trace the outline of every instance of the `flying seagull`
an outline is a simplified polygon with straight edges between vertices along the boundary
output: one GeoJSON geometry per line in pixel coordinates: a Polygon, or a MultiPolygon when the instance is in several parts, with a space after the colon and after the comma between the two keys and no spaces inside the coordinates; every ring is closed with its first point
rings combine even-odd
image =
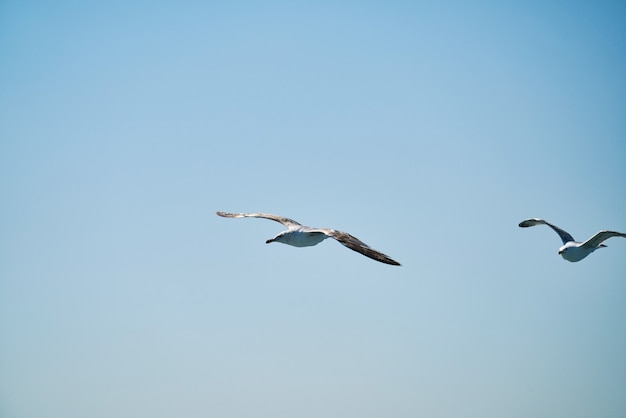
{"type": "Polygon", "coordinates": [[[566,260],[572,262],[580,261],[597,249],[607,246],[601,243],[609,238],[617,236],[626,238],[626,233],[622,233],[614,231],[602,230],[584,242],[577,242],[570,234],[558,227],[542,219],[536,218],[533,218],[522,221],[518,227],[529,227],[544,224],[553,229],[560,237],[564,245],[560,247],[558,253],[566,260]]]}
{"type": "Polygon", "coordinates": [[[277,242],[297,247],[304,247],[316,245],[327,238],[333,238],[345,246],[368,257],[380,262],[392,265],[401,265],[386,255],[373,249],[355,237],[347,233],[332,229],[324,228],[313,228],[305,226],[291,219],[272,214],[258,213],[227,213],[218,211],[216,214],[222,217],[233,218],[242,218],[249,217],[269,219],[281,223],[289,229],[280,233],[273,238],[267,240],[266,243],[277,242]]]}

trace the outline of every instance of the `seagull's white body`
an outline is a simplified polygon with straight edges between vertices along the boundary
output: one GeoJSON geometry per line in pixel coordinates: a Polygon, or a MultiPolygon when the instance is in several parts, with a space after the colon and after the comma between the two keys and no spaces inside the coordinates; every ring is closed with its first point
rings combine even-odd
{"type": "Polygon", "coordinates": [[[373,249],[355,237],[347,233],[333,229],[323,228],[313,228],[302,225],[291,219],[272,214],[256,213],[235,213],[215,212],[219,216],[230,218],[237,218],[252,217],[270,219],[285,225],[288,229],[280,233],[273,238],[266,241],[266,243],[277,242],[296,247],[306,247],[316,245],[328,238],[333,238],[345,246],[368,257],[380,262],[392,265],[399,265],[401,264],[382,253],[373,249]]]}
{"type": "Polygon", "coordinates": [[[303,229],[288,230],[265,242],[267,243],[274,242],[274,241],[289,245],[296,247],[302,247],[315,246],[327,238],[330,238],[325,233],[305,230],[308,228],[301,228],[303,229]]]}
{"type": "Polygon", "coordinates": [[[596,247],[583,248],[581,242],[577,242],[571,241],[559,248],[559,254],[566,260],[572,262],[577,262],[583,259],[593,252],[598,248],[606,247],[605,245],[601,245],[596,247]]]}
{"type": "Polygon", "coordinates": [[[563,243],[558,252],[565,260],[572,262],[577,262],[583,259],[599,248],[606,247],[603,242],[609,238],[618,236],[626,238],[626,233],[622,233],[614,231],[602,230],[584,242],[577,242],[570,234],[558,227],[542,219],[536,218],[533,218],[522,221],[519,225],[521,227],[529,227],[543,224],[548,226],[554,230],[559,236],[563,243]]]}

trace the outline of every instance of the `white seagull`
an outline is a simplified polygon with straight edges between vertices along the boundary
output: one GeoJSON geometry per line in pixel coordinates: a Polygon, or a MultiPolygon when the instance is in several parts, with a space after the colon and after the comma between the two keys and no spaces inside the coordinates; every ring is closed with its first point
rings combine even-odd
{"type": "Polygon", "coordinates": [[[280,233],[273,238],[267,240],[266,243],[277,242],[297,247],[304,247],[316,245],[327,238],[333,238],[345,246],[368,257],[380,262],[392,265],[401,265],[386,255],[373,249],[355,237],[347,233],[332,229],[324,228],[313,228],[305,226],[291,219],[272,214],[258,213],[227,213],[218,211],[216,214],[222,217],[233,218],[243,218],[247,217],[262,218],[273,220],[282,224],[289,229],[280,233]]]}
{"type": "Polygon", "coordinates": [[[618,236],[626,238],[626,233],[622,233],[614,231],[602,230],[584,242],[577,242],[570,234],[556,226],[542,219],[536,218],[533,218],[522,221],[518,227],[529,227],[544,224],[553,229],[560,237],[564,245],[560,247],[558,253],[566,260],[572,262],[580,261],[597,249],[607,246],[601,243],[609,238],[618,236]]]}

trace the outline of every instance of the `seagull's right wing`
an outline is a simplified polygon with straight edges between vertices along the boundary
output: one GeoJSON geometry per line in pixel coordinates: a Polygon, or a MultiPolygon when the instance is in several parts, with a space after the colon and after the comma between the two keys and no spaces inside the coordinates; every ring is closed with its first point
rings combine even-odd
{"type": "Polygon", "coordinates": [[[229,213],[217,211],[216,213],[218,216],[230,218],[243,218],[248,217],[263,218],[273,220],[282,224],[287,227],[302,226],[299,223],[291,219],[283,217],[277,215],[261,213],[229,213]]]}
{"type": "Polygon", "coordinates": [[[548,226],[554,230],[560,237],[564,244],[571,241],[575,241],[573,237],[568,233],[560,228],[542,219],[536,218],[533,218],[522,221],[519,225],[519,227],[528,227],[535,226],[540,224],[544,224],[548,226]]]}
{"type": "Polygon", "coordinates": [[[592,237],[583,243],[581,246],[586,249],[590,249],[599,247],[602,243],[604,241],[612,237],[618,236],[626,238],[626,234],[614,231],[602,230],[597,233],[592,237]]]}
{"type": "Polygon", "coordinates": [[[331,229],[319,229],[312,232],[322,232],[336,240],[351,250],[358,252],[374,260],[387,264],[400,266],[400,264],[386,255],[373,249],[366,244],[350,234],[344,232],[331,229]]]}

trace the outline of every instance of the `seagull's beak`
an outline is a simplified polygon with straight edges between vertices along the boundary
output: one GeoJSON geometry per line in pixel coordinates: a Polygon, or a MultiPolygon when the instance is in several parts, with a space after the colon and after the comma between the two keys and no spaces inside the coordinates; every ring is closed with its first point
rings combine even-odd
{"type": "Polygon", "coordinates": [[[560,255],[562,255],[563,251],[564,250],[559,250],[558,253],[560,255]]]}

